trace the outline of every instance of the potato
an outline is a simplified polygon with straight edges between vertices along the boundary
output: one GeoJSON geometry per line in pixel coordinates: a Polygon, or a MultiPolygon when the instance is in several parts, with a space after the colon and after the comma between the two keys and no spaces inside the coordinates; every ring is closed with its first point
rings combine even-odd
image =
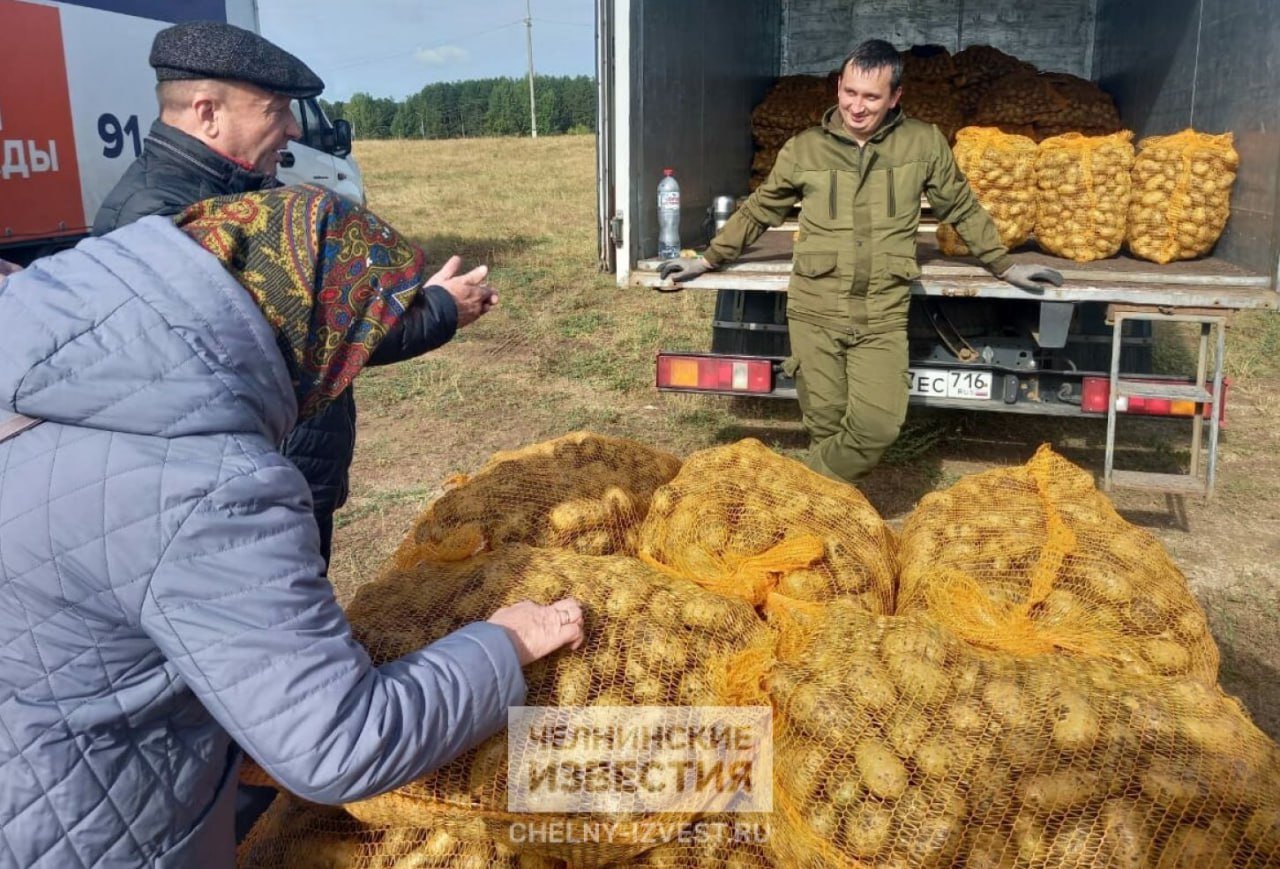
{"type": "Polygon", "coordinates": [[[1100,846],[1109,861],[1106,865],[1121,869],[1138,869],[1147,865],[1147,857],[1154,843],[1154,835],[1136,804],[1129,799],[1110,799],[1103,804],[1099,812],[1102,836],[1100,846]]]}
{"type": "Polygon", "coordinates": [[[1058,772],[1045,773],[1023,777],[1017,782],[1016,791],[1025,808],[1038,813],[1043,812],[1050,813],[1063,811],[1084,803],[1102,794],[1097,790],[1100,782],[1099,774],[1095,772],[1066,770],[1058,772]]]}
{"type": "Polygon", "coordinates": [[[886,666],[900,694],[904,701],[926,706],[935,706],[943,703],[950,691],[950,683],[946,673],[938,666],[924,659],[912,656],[906,652],[886,657],[886,666]]]}
{"type": "Polygon", "coordinates": [[[1097,715],[1091,707],[1089,699],[1078,692],[1064,690],[1058,694],[1057,701],[1058,708],[1057,717],[1053,725],[1053,742],[1061,751],[1068,752],[1087,750],[1093,747],[1099,737],[1099,723],[1097,715]]]}
{"type": "Polygon", "coordinates": [[[897,828],[893,850],[902,855],[911,867],[952,867],[965,833],[966,805],[964,799],[956,793],[930,796],[920,789],[914,789],[899,801],[895,809],[897,828]]]}
{"type": "Polygon", "coordinates": [[[874,857],[886,848],[893,822],[893,812],[885,805],[871,800],[867,800],[856,806],[845,818],[843,830],[847,853],[855,857],[869,859],[874,857]]]}
{"type": "Polygon", "coordinates": [[[926,776],[942,779],[955,771],[961,764],[957,756],[961,750],[954,743],[954,736],[943,734],[926,739],[917,749],[913,756],[916,768],[926,776]]]}
{"type": "Polygon", "coordinates": [[[1187,648],[1180,643],[1172,640],[1156,638],[1143,643],[1142,652],[1145,658],[1150,662],[1157,672],[1166,675],[1175,675],[1187,672],[1191,665],[1191,657],[1187,648]]]}
{"type": "Polygon", "coordinates": [[[859,776],[869,791],[879,797],[891,800],[902,795],[906,789],[909,782],[908,772],[902,762],[894,752],[883,744],[871,739],[864,739],[855,746],[854,756],[859,776]]]}
{"type": "Polygon", "coordinates": [[[1177,767],[1170,762],[1157,758],[1140,775],[1140,782],[1143,795],[1175,815],[1189,815],[1198,808],[1208,795],[1204,783],[1200,782],[1195,770],[1177,767]]]}

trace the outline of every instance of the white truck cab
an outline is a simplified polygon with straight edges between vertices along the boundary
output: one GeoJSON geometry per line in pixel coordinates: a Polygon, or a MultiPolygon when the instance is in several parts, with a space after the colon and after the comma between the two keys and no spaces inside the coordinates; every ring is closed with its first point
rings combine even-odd
{"type": "Polygon", "coordinates": [[[285,184],[313,183],[321,185],[360,204],[365,204],[364,184],[359,166],[351,155],[352,143],[351,127],[345,119],[331,121],[324,113],[317,99],[294,100],[291,107],[302,131],[302,138],[291,143],[276,175],[285,184]]]}
{"type": "MultiPolygon", "coordinates": [[[[99,207],[128,167],[141,153],[147,132],[158,114],[154,72],[147,61],[155,33],[177,22],[196,20],[219,20],[258,32],[260,27],[256,0],[12,0],[0,0],[0,33],[6,37],[0,56],[0,257],[21,263],[74,243],[88,234],[99,207]]],[[[351,156],[351,128],[345,121],[329,121],[314,98],[293,102],[303,136],[287,148],[293,163],[278,174],[285,183],[316,183],[363,204],[364,192],[360,170],[351,156]]]]}

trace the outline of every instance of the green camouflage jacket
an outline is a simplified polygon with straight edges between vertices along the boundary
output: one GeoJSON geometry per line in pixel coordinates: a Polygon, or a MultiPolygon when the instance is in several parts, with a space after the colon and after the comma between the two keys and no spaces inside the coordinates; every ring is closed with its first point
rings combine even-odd
{"type": "Polygon", "coordinates": [[[788,316],[824,327],[851,332],[885,331],[906,326],[910,282],[920,275],[916,252],[920,194],[925,193],[940,221],[951,223],[981,262],[996,275],[1012,264],[995,226],[958,168],[945,138],[935,126],[906,117],[896,108],[865,146],[859,146],[844,130],[835,106],[826,113],[822,123],[791,138],[780,151],[769,178],[726,223],[704,255],[715,268],[733,260],[769,227],[781,224],[797,201],[803,200],[788,296],[788,316]]]}

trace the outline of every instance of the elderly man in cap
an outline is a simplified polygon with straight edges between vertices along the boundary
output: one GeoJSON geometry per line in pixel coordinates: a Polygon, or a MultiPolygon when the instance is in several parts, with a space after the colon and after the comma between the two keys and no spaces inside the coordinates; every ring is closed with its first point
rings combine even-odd
{"type": "Polygon", "coordinates": [[[255,33],[220,22],[191,22],[170,27],[156,34],[149,60],[156,73],[160,115],[147,136],[143,152],[107,197],[96,218],[92,232],[98,236],[151,214],[174,215],[198,200],[272,187],[281,149],[302,132],[291,110],[292,99],[314,97],[323,90],[323,81],[298,59],[255,33]]]}
{"type": "MultiPolygon", "coordinates": [[[[273,187],[280,150],[301,133],[290,106],[292,99],[314,97],[323,90],[323,81],[299,59],[251,31],[220,22],[194,22],[174,25],[156,34],[149,61],[156,71],[160,115],[146,138],[143,152],[108,196],[95,220],[94,234],[98,236],[151,214],[172,215],[203,199],[273,187]]],[[[378,347],[369,364],[380,365],[411,359],[448,342],[458,329],[471,323],[497,303],[484,265],[459,275],[460,258],[454,257],[434,276],[406,317],[378,347]]],[[[334,512],[346,501],[355,443],[356,406],[349,388],[321,414],[298,425],[290,435],[284,453],[306,477],[311,489],[323,558],[330,560],[334,512]]]]}

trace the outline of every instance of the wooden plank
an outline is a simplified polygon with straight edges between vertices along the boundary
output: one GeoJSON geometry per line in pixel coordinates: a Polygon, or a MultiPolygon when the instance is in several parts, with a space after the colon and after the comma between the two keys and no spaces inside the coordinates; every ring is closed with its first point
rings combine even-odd
{"type": "Polygon", "coordinates": [[[1111,487],[1118,487],[1179,494],[1188,494],[1207,495],[1207,486],[1204,480],[1190,475],[1114,470],[1111,479],[1111,487]]]}

